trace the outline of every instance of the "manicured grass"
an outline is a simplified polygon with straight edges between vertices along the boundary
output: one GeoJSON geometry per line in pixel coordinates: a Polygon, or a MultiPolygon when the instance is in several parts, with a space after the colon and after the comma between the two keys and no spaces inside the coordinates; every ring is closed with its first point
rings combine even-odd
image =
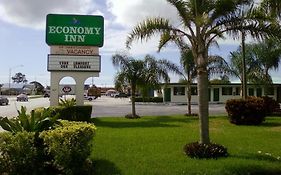
{"type": "Polygon", "coordinates": [[[198,141],[199,133],[198,119],[184,116],[155,116],[153,117],[143,117],[139,119],[132,120],[123,118],[102,118],[94,119],[94,122],[98,129],[94,141],[94,147],[91,157],[94,163],[95,174],[110,175],[114,174],[131,175],[173,175],[190,174],[225,175],[268,174],[270,175],[281,174],[281,118],[274,117],[266,118],[266,122],[260,126],[237,126],[229,123],[226,117],[210,117],[210,133],[212,141],[227,146],[230,156],[225,158],[206,160],[191,159],[183,153],[183,146],[187,143],[198,141]]]}

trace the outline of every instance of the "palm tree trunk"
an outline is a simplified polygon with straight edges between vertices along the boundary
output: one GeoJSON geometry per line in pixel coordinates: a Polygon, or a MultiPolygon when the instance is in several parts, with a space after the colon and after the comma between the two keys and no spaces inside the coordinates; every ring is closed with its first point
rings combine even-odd
{"type": "Polygon", "coordinates": [[[200,143],[202,143],[206,144],[210,143],[209,134],[209,114],[208,107],[209,109],[208,98],[209,94],[208,91],[208,74],[207,69],[204,63],[204,59],[203,57],[197,59],[201,59],[202,60],[197,62],[201,63],[202,64],[198,65],[197,74],[198,72],[198,86],[197,84],[198,89],[199,107],[199,118],[200,136],[200,143]]]}
{"type": "Polygon", "coordinates": [[[191,115],[191,85],[189,81],[188,80],[187,87],[187,102],[188,104],[187,107],[188,105],[187,109],[188,115],[191,115]]]}
{"type": "Polygon", "coordinates": [[[136,116],[135,101],[136,86],[136,85],[132,83],[131,88],[132,86],[132,95],[131,99],[132,103],[132,118],[135,118],[136,116]]]}

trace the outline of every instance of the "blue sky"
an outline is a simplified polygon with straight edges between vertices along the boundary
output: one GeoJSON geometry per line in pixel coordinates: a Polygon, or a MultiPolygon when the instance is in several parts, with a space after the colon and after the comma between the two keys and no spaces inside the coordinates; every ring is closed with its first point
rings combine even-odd
{"type": "MultiPolygon", "coordinates": [[[[46,15],[50,13],[75,14],[92,15],[100,15],[104,16],[105,24],[104,46],[100,50],[102,65],[100,77],[94,77],[94,83],[100,86],[109,86],[113,85],[113,78],[116,71],[111,62],[111,56],[118,51],[125,49],[125,42],[127,35],[136,24],[149,16],[163,16],[168,18],[176,23],[176,11],[163,0],[154,0],[147,4],[147,0],[136,0],[134,1],[124,0],[47,0],[49,1],[42,0],[0,0],[0,49],[1,53],[0,58],[0,83],[7,83],[9,78],[9,68],[13,76],[17,71],[25,74],[28,81],[38,81],[43,85],[48,85],[50,82],[50,75],[47,69],[47,56],[49,53],[49,47],[45,42],[45,25],[46,15]],[[23,64],[23,67],[18,66],[23,64]]],[[[157,38],[153,38],[147,42],[142,43],[138,42],[133,43],[132,49],[130,51],[131,55],[136,58],[142,58],[146,54],[151,54],[158,58],[165,58],[179,64],[179,54],[177,49],[173,47],[168,47],[159,53],[156,52],[158,42],[157,38]]],[[[239,42],[229,39],[220,42],[220,48],[212,48],[209,54],[217,54],[227,58],[230,51],[236,50],[239,42]]],[[[272,74],[275,82],[281,83],[281,79],[279,78],[280,72],[275,72],[272,74]]],[[[62,83],[74,83],[70,78],[65,78],[62,83]]],[[[179,78],[172,75],[172,82],[177,82],[179,78]]],[[[89,78],[85,83],[91,83],[93,79],[89,78]]]]}

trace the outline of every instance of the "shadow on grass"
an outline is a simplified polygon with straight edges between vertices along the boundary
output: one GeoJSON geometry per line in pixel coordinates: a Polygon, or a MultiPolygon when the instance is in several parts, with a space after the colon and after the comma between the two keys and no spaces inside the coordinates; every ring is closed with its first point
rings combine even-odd
{"type": "Polygon", "coordinates": [[[280,127],[281,125],[280,121],[280,117],[266,117],[265,119],[265,123],[264,121],[260,126],[269,127],[280,127]]]}
{"type": "Polygon", "coordinates": [[[240,165],[242,164],[235,166],[226,166],[225,169],[226,170],[232,174],[241,175],[279,175],[281,174],[281,170],[279,169],[272,169],[266,168],[262,166],[258,165],[252,165],[246,164],[248,165],[240,165]]]}
{"type": "Polygon", "coordinates": [[[278,162],[281,163],[281,160],[279,160],[275,157],[269,155],[263,154],[246,154],[242,156],[240,155],[233,155],[230,157],[236,158],[249,160],[253,160],[258,161],[256,160],[264,161],[268,161],[274,163],[276,162],[277,164],[278,162]]]}
{"type": "Polygon", "coordinates": [[[128,119],[124,118],[115,120],[109,119],[111,120],[106,119],[96,118],[91,119],[92,122],[97,126],[109,127],[114,128],[135,128],[142,127],[140,128],[151,127],[179,127],[179,122],[187,123],[190,120],[186,117],[182,117],[162,116],[159,116],[155,117],[142,117],[139,119],[128,119]]]}
{"type": "MultiPolygon", "coordinates": [[[[233,174],[244,175],[281,175],[281,168],[269,168],[265,166],[265,167],[258,165],[245,164],[241,165],[242,164],[237,164],[234,166],[226,166],[225,169],[233,174]]],[[[262,161],[264,161],[272,163],[281,163],[281,161],[274,157],[262,154],[247,154],[243,155],[232,155],[229,157],[235,158],[247,160],[262,161]]]]}
{"type": "Polygon", "coordinates": [[[93,167],[94,165],[93,169],[94,169],[92,174],[95,175],[121,175],[121,170],[117,167],[116,167],[114,163],[104,159],[100,159],[96,160],[93,160],[93,167]]]}

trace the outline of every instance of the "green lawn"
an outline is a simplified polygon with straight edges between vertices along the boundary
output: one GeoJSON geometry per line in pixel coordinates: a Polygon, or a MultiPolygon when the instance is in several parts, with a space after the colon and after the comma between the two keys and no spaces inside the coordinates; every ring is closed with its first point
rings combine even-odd
{"type": "Polygon", "coordinates": [[[131,120],[123,118],[102,118],[94,119],[94,122],[98,129],[94,141],[94,149],[91,156],[94,161],[95,174],[102,175],[111,175],[115,174],[130,175],[169,175],[192,174],[222,175],[227,174],[231,175],[236,174],[242,175],[255,174],[267,174],[265,175],[281,174],[281,118],[273,117],[267,118],[265,123],[260,126],[237,126],[229,123],[226,117],[210,117],[210,132],[212,141],[226,146],[230,155],[229,157],[216,160],[204,160],[192,159],[186,156],[183,152],[183,146],[187,143],[198,141],[199,133],[198,119],[190,117],[182,116],[175,116],[143,117],[141,119],[131,120]]]}

